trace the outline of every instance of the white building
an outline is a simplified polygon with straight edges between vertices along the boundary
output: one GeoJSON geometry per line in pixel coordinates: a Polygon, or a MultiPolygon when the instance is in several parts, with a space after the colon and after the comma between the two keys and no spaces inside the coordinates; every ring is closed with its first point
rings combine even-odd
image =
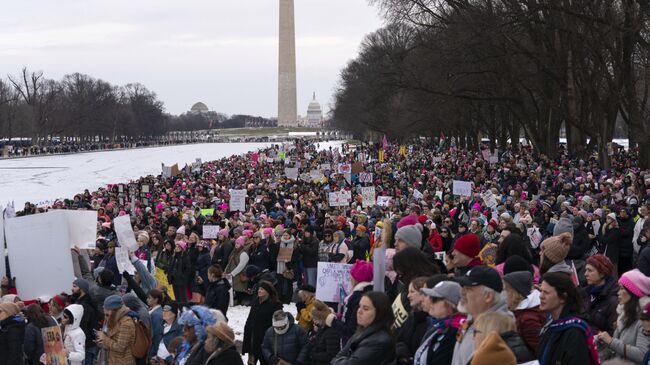
{"type": "Polygon", "coordinates": [[[201,114],[209,112],[209,107],[208,109],[207,105],[202,102],[196,102],[191,108],[189,112],[192,114],[201,114]]]}
{"type": "Polygon", "coordinates": [[[305,122],[305,126],[308,127],[318,128],[322,127],[323,118],[323,114],[320,103],[316,99],[314,91],[313,96],[313,100],[308,104],[307,114],[305,122]]]}

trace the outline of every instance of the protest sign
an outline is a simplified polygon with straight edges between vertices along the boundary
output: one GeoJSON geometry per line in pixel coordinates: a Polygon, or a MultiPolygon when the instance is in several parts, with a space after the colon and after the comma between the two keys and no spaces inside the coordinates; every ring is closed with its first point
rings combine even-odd
{"type": "Polygon", "coordinates": [[[489,159],[491,155],[491,151],[488,149],[482,149],[481,152],[482,156],[485,161],[489,161],[489,159]]]}
{"type": "Polygon", "coordinates": [[[113,221],[115,230],[120,246],[128,249],[128,250],[133,252],[137,250],[139,247],[136,241],[134,232],[131,223],[131,219],[129,215],[125,215],[117,217],[113,221]]]}
{"type": "Polygon", "coordinates": [[[350,202],[352,198],[351,191],[347,190],[341,190],[339,193],[339,198],[347,203],[349,203],[350,202]]]}
{"type": "Polygon", "coordinates": [[[290,262],[293,254],[293,247],[280,247],[278,251],[277,261],[285,263],[290,262]]]}
{"type": "Polygon", "coordinates": [[[351,172],[357,174],[365,170],[363,168],[363,163],[359,162],[354,162],[356,163],[353,163],[351,168],[351,172]]]}
{"type": "Polygon", "coordinates": [[[310,171],[310,177],[311,181],[316,182],[322,181],[321,180],[323,176],[322,172],[319,170],[315,169],[310,171]]]}
{"type": "Polygon", "coordinates": [[[45,359],[47,365],[63,365],[68,363],[60,327],[58,326],[53,326],[40,329],[43,341],[43,348],[45,359]]]}
{"type": "Polygon", "coordinates": [[[492,209],[496,209],[497,203],[495,198],[491,190],[487,190],[482,194],[482,198],[485,203],[488,207],[492,209]]]}
{"type": "Polygon", "coordinates": [[[220,228],[220,226],[214,225],[203,225],[202,228],[202,238],[205,239],[216,239],[220,228]]]}
{"type": "Polygon", "coordinates": [[[423,194],[417,189],[414,189],[413,194],[413,198],[418,199],[418,200],[423,198],[423,194]]]}
{"type": "Polygon", "coordinates": [[[372,183],[373,179],[373,173],[362,172],[360,173],[359,174],[359,182],[362,183],[372,183]]]}
{"type": "Polygon", "coordinates": [[[453,180],[453,194],[456,195],[469,197],[472,193],[472,183],[470,182],[455,180],[453,180]]]}
{"type": "Polygon", "coordinates": [[[74,275],[70,250],[68,226],[64,215],[43,213],[21,217],[5,219],[5,229],[6,243],[9,254],[9,262],[13,276],[19,278],[16,283],[18,293],[24,298],[37,298],[44,295],[69,291],[71,283],[74,279],[74,275]]]}
{"type": "Polygon", "coordinates": [[[386,247],[378,247],[373,252],[373,290],[383,292],[384,290],[385,279],[386,269],[385,261],[386,257],[386,247]]]}
{"type": "Polygon", "coordinates": [[[435,194],[441,201],[443,198],[443,191],[436,191],[435,194]]]}
{"type": "Polygon", "coordinates": [[[95,247],[97,235],[97,213],[94,211],[70,210],[55,210],[44,214],[64,214],[68,227],[69,237],[68,239],[72,248],[76,246],[82,249],[94,249],[95,247]]]}
{"type": "Polygon", "coordinates": [[[391,201],[392,197],[388,196],[380,196],[378,197],[377,198],[377,205],[380,206],[386,207],[389,206],[391,201]]]}
{"type": "Polygon", "coordinates": [[[333,302],[340,303],[346,296],[350,294],[353,288],[351,281],[350,269],[353,265],[338,263],[318,262],[317,273],[316,299],[327,302],[333,302]]]}
{"type": "Polygon", "coordinates": [[[325,163],[327,164],[321,164],[319,165],[319,169],[322,171],[330,171],[331,169],[331,167],[329,163],[325,163]]]}
{"type": "Polygon", "coordinates": [[[328,203],[330,207],[334,207],[339,206],[340,202],[340,200],[338,192],[329,192],[328,195],[328,203]]]}
{"type": "Polygon", "coordinates": [[[338,165],[338,170],[337,170],[339,174],[347,174],[351,173],[351,165],[346,163],[341,163],[339,164],[338,165]]]}
{"type": "Polygon", "coordinates": [[[281,151],[279,152],[278,153],[278,159],[283,160],[286,158],[286,152],[282,151],[281,151]]]}
{"type": "Polygon", "coordinates": [[[285,175],[288,179],[297,180],[298,178],[298,168],[287,168],[289,167],[285,168],[285,175]]]}
{"type": "Polygon", "coordinates": [[[115,247],[115,257],[118,269],[122,274],[125,270],[128,274],[134,275],[136,270],[129,258],[129,254],[128,250],[124,247],[115,247]]]}
{"type": "Polygon", "coordinates": [[[245,189],[230,189],[230,200],[229,205],[230,211],[235,211],[246,212],[246,206],[245,204],[247,192],[245,189]]]}
{"type": "Polygon", "coordinates": [[[214,209],[201,209],[201,215],[204,216],[213,216],[214,214],[214,209]]]}
{"type": "Polygon", "coordinates": [[[308,173],[302,173],[299,178],[301,181],[306,182],[311,182],[312,180],[311,175],[308,173]]]}
{"type": "Polygon", "coordinates": [[[439,163],[442,162],[442,157],[438,156],[434,156],[433,159],[433,161],[434,165],[435,163],[439,163]]]}
{"type": "MultiPolygon", "coordinates": [[[[162,165],[162,174],[163,178],[170,178],[172,175],[172,171],[171,166],[167,166],[163,164],[162,165]]],[[[120,192],[123,192],[123,188],[124,187],[120,186],[120,192]]]]}
{"type": "Polygon", "coordinates": [[[498,155],[494,154],[490,156],[488,160],[491,164],[495,164],[499,162],[499,158],[498,155]]]}
{"type": "Polygon", "coordinates": [[[374,185],[369,187],[361,187],[361,192],[363,200],[362,200],[364,208],[365,207],[370,207],[376,205],[375,193],[375,189],[374,185]]]}

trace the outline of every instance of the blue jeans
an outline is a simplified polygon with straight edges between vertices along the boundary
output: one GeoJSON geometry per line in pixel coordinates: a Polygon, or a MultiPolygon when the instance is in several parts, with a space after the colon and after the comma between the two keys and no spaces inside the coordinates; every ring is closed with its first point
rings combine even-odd
{"type": "Polygon", "coordinates": [[[307,284],[316,287],[317,279],[317,268],[315,267],[313,268],[304,268],[307,284]]]}
{"type": "Polygon", "coordinates": [[[84,365],[94,365],[95,359],[97,352],[97,347],[91,347],[85,349],[85,358],[84,365]]]}

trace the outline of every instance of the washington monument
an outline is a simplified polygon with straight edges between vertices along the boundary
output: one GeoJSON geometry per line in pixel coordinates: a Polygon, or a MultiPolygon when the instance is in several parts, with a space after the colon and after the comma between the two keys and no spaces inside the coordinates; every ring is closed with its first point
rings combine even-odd
{"type": "Polygon", "coordinates": [[[279,0],[279,64],[278,87],[278,126],[297,126],[297,102],[296,77],[295,27],[294,16],[294,0],[279,0]]]}

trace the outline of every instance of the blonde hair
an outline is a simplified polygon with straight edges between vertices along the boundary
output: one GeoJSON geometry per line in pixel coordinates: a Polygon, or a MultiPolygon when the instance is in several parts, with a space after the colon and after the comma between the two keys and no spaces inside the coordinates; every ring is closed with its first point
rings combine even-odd
{"type": "Polygon", "coordinates": [[[475,328],[480,326],[483,333],[487,334],[493,331],[499,334],[506,332],[512,331],[516,331],[516,324],[514,319],[506,314],[499,312],[487,312],[478,316],[475,322],[475,328]]]}
{"type": "Polygon", "coordinates": [[[512,309],[509,304],[509,310],[515,310],[517,307],[525,298],[509,284],[505,281],[504,282],[504,288],[508,296],[512,296],[515,303],[512,305],[512,309]]]}

